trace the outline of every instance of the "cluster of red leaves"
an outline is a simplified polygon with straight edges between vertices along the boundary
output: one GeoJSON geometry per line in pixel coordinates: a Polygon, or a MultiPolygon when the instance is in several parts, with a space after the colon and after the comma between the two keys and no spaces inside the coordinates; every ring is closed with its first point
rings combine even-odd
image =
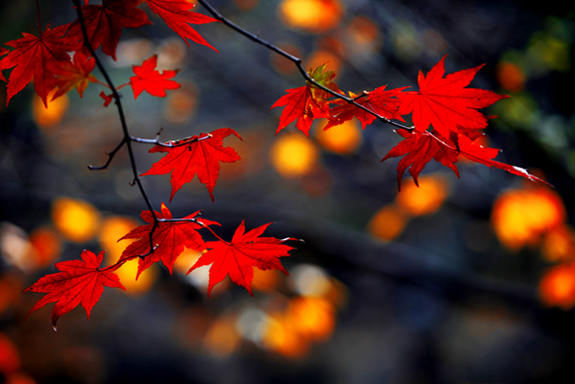
{"type": "MultiPolygon", "coordinates": [[[[52,322],[55,330],[59,318],[81,304],[89,317],[93,307],[100,299],[104,286],[125,289],[114,272],[129,260],[139,258],[137,278],[155,263],[161,261],[171,273],[175,262],[185,249],[206,252],[190,270],[211,264],[208,296],[215,285],[229,274],[233,281],[247,289],[250,294],[254,267],[264,270],[275,269],[288,273],[278,260],[293,248],[282,243],[293,238],[280,239],[268,237],[259,237],[270,224],[263,225],[246,233],[244,223],[240,224],[231,242],[221,239],[209,227],[220,223],[197,217],[199,212],[175,220],[168,208],[162,203],[161,212],[143,211],[141,217],[147,223],[134,229],[118,240],[135,239],[125,250],[115,264],[101,269],[104,251],[98,255],[86,250],[81,255],[82,259],[62,262],[54,265],[61,272],[43,277],[26,290],[47,294],[32,308],[32,312],[53,301],[52,322]],[[208,228],[218,240],[205,242],[198,231],[203,228],[208,228]]],[[[84,25],[78,20],[43,32],[40,37],[25,33],[23,38],[5,43],[11,50],[0,47],[0,80],[8,82],[7,103],[33,79],[36,92],[47,107],[49,94],[54,90],[52,101],[75,88],[81,97],[89,83],[96,83],[109,88],[92,74],[96,61],[84,44],[84,26],[92,49],[101,48],[102,52],[116,60],[116,50],[123,28],[138,28],[151,23],[145,11],[139,8],[144,0],[103,0],[101,5],[91,5],[85,0],[81,9],[84,25]],[[13,68],[7,80],[1,70],[13,68]]],[[[233,129],[224,128],[151,148],[149,152],[167,154],[141,176],[171,174],[171,201],[178,190],[197,175],[199,181],[205,184],[212,200],[221,162],[233,163],[241,159],[233,148],[223,146],[223,140],[231,135],[241,138],[233,129]]],[[[214,49],[190,25],[210,23],[218,20],[191,11],[194,5],[185,0],[145,0],[149,8],[190,45],[187,39],[214,49]]],[[[174,80],[178,70],[156,70],[158,56],[154,55],[133,68],[134,75],[128,82],[117,87],[131,86],[136,100],[143,90],[154,96],[165,97],[166,91],[179,88],[180,84],[174,80]]],[[[100,95],[104,100],[104,106],[108,106],[116,96],[113,90],[111,94],[101,91],[100,95]]]]}
{"type": "MultiPolygon", "coordinates": [[[[399,189],[403,174],[408,168],[416,184],[418,176],[428,162],[432,159],[453,170],[459,178],[459,173],[456,164],[460,157],[492,167],[499,168],[532,180],[544,181],[530,174],[524,169],[492,160],[499,154],[499,149],[485,148],[474,142],[481,137],[490,117],[478,111],[508,96],[502,95],[486,90],[467,87],[483,65],[444,76],[444,57],[425,75],[420,71],[418,78],[419,91],[404,91],[407,87],[388,90],[383,86],[358,96],[350,92],[348,97],[358,105],[336,97],[308,81],[305,86],[287,90],[287,94],[280,98],[271,108],[284,106],[277,132],[286,127],[290,123],[296,120],[296,127],[307,135],[315,118],[326,118],[328,122],[324,129],[329,129],[355,117],[361,122],[363,129],[377,118],[404,121],[403,116],[411,114],[413,128],[396,130],[404,139],[385,156],[382,161],[392,157],[402,157],[397,168],[399,189]]],[[[311,78],[330,90],[343,94],[332,80],[336,76],[332,71],[325,71],[325,64],[308,73],[311,78]]]]}
{"type": "MultiPolygon", "coordinates": [[[[84,47],[84,38],[80,22],[77,18],[75,21],[52,29],[48,27],[39,37],[23,32],[23,38],[4,43],[13,50],[0,48],[0,80],[8,82],[7,91],[7,103],[33,79],[36,92],[46,105],[48,95],[54,88],[58,88],[53,98],[57,98],[75,87],[81,96],[89,82],[98,82],[91,72],[95,65],[93,59],[84,47]],[[13,68],[7,80],[1,71],[13,68]],[[72,61],[68,52],[76,52],[72,61]]],[[[102,52],[116,60],[116,49],[124,28],[139,28],[152,23],[144,10],[137,8],[144,2],[140,0],[103,0],[101,5],[88,5],[87,0],[81,8],[88,39],[93,49],[101,48],[102,52]]],[[[185,0],[145,0],[151,11],[157,14],[189,45],[187,39],[212,48],[190,25],[217,22],[214,18],[191,11],[194,5],[185,0]]],[[[135,75],[130,82],[136,98],[144,89],[154,96],[165,96],[165,90],[180,87],[171,78],[175,76],[176,71],[166,71],[162,74],[155,70],[156,58],[152,57],[139,66],[134,66],[135,75]]],[[[112,97],[102,93],[107,105],[112,101],[112,97]]]]}

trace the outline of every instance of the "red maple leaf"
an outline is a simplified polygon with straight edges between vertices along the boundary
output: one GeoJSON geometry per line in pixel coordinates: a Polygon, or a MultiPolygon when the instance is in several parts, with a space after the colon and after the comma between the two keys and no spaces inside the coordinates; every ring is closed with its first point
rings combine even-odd
{"type": "Polygon", "coordinates": [[[145,0],[152,11],[160,16],[172,30],[176,32],[186,43],[189,47],[188,39],[211,48],[217,51],[214,47],[209,44],[201,35],[192,28],[189,24],[203,24],[219,21],[211,17],[191,11],[195,5],[185,0],[145,0]]]}
{"type": "Polygon", "coordinates": [[[79,304],[84,308],[89,319],[92,308],[100,299],[104,286],[124,289],[117,275],[112,272],[118,267],[110,269],[99,269],[104,257],[104,250],[97,256],[90,251],[84,250],[81,255],[82,260],[73,260],[56,263],[55,267],[62,272],[44,276],[24,291],[29,291],[47,293],[32,309],[30,313],[44,306],[45,304],[55,302],[51,317],[54,330],[56,330],[58,318],[69,312],[79,304]]]}
{"type": "Polygon", "coordinates": [[[68,92],[75,87],[81,98],[84,91],[90,82],[97,82],[96,77],[91,73],[95,67],[95,58],[91,57],[88,51],[82,49],[75,52],[72,62],[57,62],[54,67],[53,71],[56,77],[56,84],[59,88],[52,98],[52,101],[68,92]]]}
{"type": "Polygon", "coordinates": [[[165,70],[161,73],[155,69],[157,64],[157,56],[156,54],[143,62],[141,66],[133,65],[133,70],[136,76],[130,77],[130,84],[133,90],[135,99],[145,90],[151,95],[159,97],[166,97],[166,90],[171,90],[180,88],[180,84],[173,80],[168,80],[176,76],[179,70],[165,70]]]}
{"type": "Polygon", "coordinates": [[[459,178],[459,172],[456,163],[461,155],[468,159],[491,167],[498,168],[534,181],[538,181],[549,184],[543,180],[528,173],[525,169],[493,160],[501,150],[484,147],[472,142],[481,135],[471,133],[471,138],[466,134],[459,134],[457,138],[459,149],[448,143],[437,131],[425,132],[398,130],[397,133],[405,139],[392,149],[381,161],[385,161],[389,158],[405,156],[399,162],[397,167],[398,177],[398,189],[401,189],[401,182],[404,172],[408,169],[413,178],[416,185],[418,185],[418,175],[432,159],[453,170],[459,178]]]}
{"type": "Polygon", "coordinates": [[[293,238],[279,239],[271,237],[259,237],[271,223],[263,225],[245,233],[244,220],[236,230],[231,242],[217,241],[206,242],[206,246],[209,250],[200,257],[187,273],[197,268],[212,264],[209,271],[208,298],[214,285],[220,282],[228,275],[237,284],[244,287],[253,296],[251,285],[253,277],[253,266],[262,270],[275,269],[289,275],[278,258],[289,255],[289,251],[295,248],[282,244],[287,240],[298,240],[293,238]]]}
{"type": "MultiPolygon", "coordinates": [[[[116,48],[122,33],[122,28],[138,28],[151,23],[146,14],[143,10],[136,8],[141,2],[141,0],[103,0],[101,5],[86,5],[81,7],[89,40],[94,50],[101,46],[104,53],[116,60],[116,48]]],[[[80,24],[77,19],[71,26],[67,37],[75,38],[78,41],[83,41],[83,36],[80,24]]]]}
{"type": "Polygon", "coordinates": [[[430,125],[445,138],[452,142],[456,140],[459,126],[469,129],[481,129],[486,128],[488,117],[477,110],[487,107],[499,100],[510,96],[500,95],[490,91],[472,88],[466,88],[483,65],[453,73],[443,77],[445,56],[429,71],[426,77],[420,70],[418,77],[419,91],[401,92],[398,96],[402,102],[399,114],[403,115],[413,112],[412,118],[415,129],[419,132],[427,131],[430,125]]]}
{"type": "Polygon", "coordinates": [[[0,71],[14,67],[9,77],[7,89],[7,105],[13,96],[19,92],[33,79],[36,92],[47,108],[47,95],[56,85],[52,66],[47,64],[54,61],[65,62],[70,62],[70,57],[67,52],[76,50],[80,47],[73,39],[60,37],[67,31],[69,25],[64,25],[52,29],[48,26],[45,32],[39,37],[23,32],[23,38],[11,41],[5,44],[14,48],[0,62],[0,71]]]}
{"type": "MultiPolygon", "coordinates": [[[[271,108],[280,107],[285,107],[282,112],[279,125],[276,134],[292,122],[296,120],[296,127],[308,136],[313,120],[319,118],[329,118],[330,114],[328,97],[329,98],[333,95],[315,86],[311,82],[307,82],[306,86],[286,90],[287,94],[278,99],[271,108]]],[[[321,85],[334,91],[341,93],[336,84],[332,81],[335,76],[334,71],[325,71],[325,63],[314,70],[308,72],[309,76],[321,85]]]]}
{"type": "MultiPolygon", "coordinates": [[[[142,219],[148,223],[134,229],[117,241],[128,239],[140,239],[130,244],[122,253],[120,260],[131,259],[138,256],[147,255],[139,260],[139,265],[136,280],[144,270],[149,268],[152,264],[161,260],[171,273],[174,264],[176,260],[184,250],[184,247],[189,249],[201,251],[205,249],[205,244],[201,236],[197,231],[205,226],[212,225],[220,225],[219,223],[204,219],[197,218],[198,211],[183,218],[184,221],[177,221],[159,222],[153,234],[154,252],[150,254],[150,245],[149,234],[153,226],[154,219],[150,211],[146,210],[141,213],[142,219]],[[191,220],[196,219],[202,223],[200,224],[191,220]]],[[[161,212],[155,212],[157,218],[170,220],[173,218],[171,213],[167,207],[162,203],[161,208],[161,212]]]]}
{"type": "MultiPolygon", "coordinates": [[[[400,118],[399,112],[401,100],[397,98],[398,94],[407,87],[389,90],[385,90],[386,86],[376,88],[373,92],[364,92],[364,97],[357,98],[356,94],[349,92],[350,97],[355,99],[356,103],[361,105],[371,110],[381,116],[390,119],[400,118]]],[[[336,106],[331,109],[328,123],[323,130],[339,125],[355,117],[362,123],[362,129],[373,122],[377,117],[373,114],[368,112],[344,100],[339,99],[333,102],[336,106]]]]}
{"type": "Polygon", "coordinates": [[[223,147],[223,139],[232,134],[242,140],[238,133],[229,128],[220,128],[208,134],[202,133],[198,136],[194,136],[181,142],[177,142],[178,146],[171,148],[157,145],[149,150],[150,153],[167,153],[167,155],[154,164],[150,169],[140,176],[153,175],[161,175],[171,173],[171,180],[172,189],[170,199],[170,203],[176,192],[186,183],[190,182],[196,174],[200,182],[206,185],[212,200],[214,202],[213,190],[219,176],[220,162],[233,163],[241,158],[232,147],[223,147]],[[180,145],[188,141],[189,145],[180,145]]]}

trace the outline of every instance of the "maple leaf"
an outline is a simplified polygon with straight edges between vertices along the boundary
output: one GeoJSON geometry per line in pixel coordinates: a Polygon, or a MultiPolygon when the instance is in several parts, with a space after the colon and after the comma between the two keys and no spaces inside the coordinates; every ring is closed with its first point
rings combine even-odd
{"type": "Polygon", "coordinates": [[[472,129],[471,138],[466,134],[459,134],[457,139],[458,143],[458,149],[450,144],[436,131],[426,132],[398,130],[397,133],[405,139],[391,149],[381,162],[393,157],[405,156],[399,162],[397,167],[398,177],[398,187],[400,191],[403,174],[408,169],[416,185],[418,185],[418,175],[432,159],[451,169],[459,177],[459,172],[456,163],[461,155],[472,161],[503,170],[529,179],[533,181],[539,181],[549,185],[546,181],[528,173],[525,169],[493,160],[501,150],[489,148],[473,143],[478,136],[472,129]]]}
{"type": "MultiPolygon", "coordinates": [[[[196,219],[199,211],[182,218],[187,221],[172,221],[164,222],[160,221],[153,234],[154,252],[150,254],[150,245],[149,234],[153,226],[154,219],[150,211],[146,210],[141,213],[142,219],[148,223],[134,229],[117,241],[128,239],[140,239],[130,244],[122,253],[120,260],[131,259],[138,256],[147,255],[139,260],[138,270],[136,280],[144,270],[149,268],[152,264],[161,260],[168,269],[171,275],[173,266],[176,260],[184,250],[184,247],[190,249],[200,251],[206,249],[201,235],[196,231],[208,225],[220,225],[219,223],[205,219],[198,219],[201,224],[190,220],[196,219]]],[[[161,208],[161,212],[155,212],[157,219],[173,219],[172,215],[168,208],[162,203],[161,208]]]]}
{"type": "Polygon", "coordinates": [[[429,71],[426,77],[420,70],[418,77],[419,92],[411,91],[403,92],[398,95],[402,102],[399,114],[404,115],[412,112],[412,120],[416,130],[420,132],[427,131],[430,125],[445,138],[452,142],[456,140],[459,126],[469,129],[481,129],[486,128],[488,117],[477,110],[489,106],[499,100],[510,96],[504,95],[499,95],[491,91],[472,88],[466,88],[483,65],[453,73],[443,77],[445,56],[429,71]]]}
{"type": "MultiPolygon", "coordinates": [[[[394,119],[398,118],[402,120],[399,115],[399,111],[401,100],[397,98],[398,93],[407,87],[389,90],[385,90],[386,86],[376,88],[373,92],[364,92],[365,97],[359,97],[350,91],[349,96],[357,103],[371,110],[379,115],[388,119],[394,119]]],[[[336,106],[330,109],[330,115],[328,123],[323,130],[326,130],[334,126],[340,125],[344,122],[350,120],[355,116],[362,124],[362,130],[376,119],[376,116],[344,100],[339,99],[333,102],[336,106]]]]}
{"type": "Polygon", "coordinates": [[[97,256],[90,251],[84,250],[81,255],[82,260],[73,260],[56,263],[55,267],[62,272],[44,276],[24,291],[29,291],[47,293],[42,299],[37,302],[30,312],[31,313],[49,303],[55,302],[51,317],[54,330],[56,330],[58,318],[69,312],[79,304],[84,308],[89,319],[92,308],[100,299],[104,286],[124,289],[117,275],[112,272],[118,267],[107,270],[100,268],[104,255],[104,250],[97,256]]]}
{"type": "MultiPolygon", "coordinates": [[[[330,114],[328,97],[329,98],[333,95],[321,89],[316,87],[310,82],[306,82],[306,86],[286,90],[287,94],[283,96],[274,103],[270,109],[277,107],[285,107],[282,112],[279,125],[276,134],[292,122],[296,120],[296,127],[309,137],[309,131],[314,119],[319,118],[329,118],[330,114]]],[[[334,91],[341,93],[336,84],[332,81],[335,76],[334,71],[325,71],[326,63],[308,72],[309,76],[321,85],[334,91]]]]}
{"type": "Polygon", "coordinates": [[[212,200],[214,202],[213,190],[219,176],[220,162],[232,163],[241,159],[232,147],[223,147],[223,139],[232,134],[242,140],[238,133],[229,128],[220,128],[208,134],[202,132],[199,136],[195,136],[178,143],[178,146],[172,148],[158,145],[150,149],[149,153],[167,153],[167,155],[152,165],[151,169],[140,176],[153,175],[161,175],[171,173],[171,180],[172,189],[170,199],[170,203],[176,192],[186,183],[190,182],[196,174],[200,182],[206,185],[212,200]],[[179,145],[188,141],[189,145],[179,145]]]}
{"type": "Polygon", "coordinates": [[[259,237],[271,223],[263,225],[245,233],[244,220],[233,234],[232,242],[218,241],[206,242],[206,246],[209,250],[200,257],[187,273],[197,268],[212,264],[209,271],[208,298],[214,285],[220,282],[228,275],[237,284],[244,287],[253,296],[251,285],[253,277],[253,266],[262,270],[275,269],[289,275],[279,260],[280,257],[289,256],[289,251],[294,248],[282,243],[289,240],[298,240],[293,238],[279,239],[271,237],[259,237]]]}
{"type": "Polygon", "coordinates": [[[53,71],[56,77],[56,84],[59,88],[52,98],[52,101],[68,92],[75,87],[80,97],[83,97],[83,92],[90,82],[97,82],[96,77],[91,73],[95,67],[95,57],[90,57],[89,53],[82,49],[75,52],[72,62],[65,62],[53,64],[55,67],[53,71]]]}
{"type": "MultiPolygon", "coordinates": [[[[116,50],[123,28],[138,28],[148,24],[152,24],[143,10],[136,8],[141,2],[141,0],[103,0],[101,5],[86,5],[81,7],[87,32],[89,42],[94,50],[101,46],[104,53],[116,60],[116,50]]],[[[77,19],[71,26],[67,37],[74,38],[78,41],[83,41],[83,35],[79,21],[77,19]]]]}
{"type": "Polygon", "coordinates": [[[171,90],[180,88],[180,84],[173,80],[168,80],[176,76],[179,70],[165,70],[161,73],[155,69],[157,64],[157,56],[156,54],[143,62],[141,66],[133,65],[133,70],[136,76],[130,77],[130,84],[133,90],[135,99],[145,90],[151,95],[159,97],[166,97],[166,90],[171,90]]]}
{"type": "Polygon", "coordinates": [[[198,13],[190,11],[195,5],[185,0],[145,0],[152,11],[160,16],[172,30],[176,32],[186,43],[190,47],[188,39],[200,44],[211,48],[217,51],[214,47],[209,44],[201,35],[192,28],[189,24],[202,24],[214,22],[219,22],[215,18],[198,13]]]}
{"type": "Polygon", "coordinates": [[[70,62],[70,57],[67,52],[77,50],[79,44],[69,37],[61,38],[65,33],[69,25],[64,25],[52,29],[48,26],[43,34],[39,37],[24,32],[22,38],[5,43],[14,49],[7,54],[0,62],[0,71],[14,67],[8,79],[7,94],[7,105],[13,96],[19,92],[33,79],[36,92],[47,108],[47,95],[55,87],[56,83],[50,62],[56,61],[61,62],[70,62]]]}

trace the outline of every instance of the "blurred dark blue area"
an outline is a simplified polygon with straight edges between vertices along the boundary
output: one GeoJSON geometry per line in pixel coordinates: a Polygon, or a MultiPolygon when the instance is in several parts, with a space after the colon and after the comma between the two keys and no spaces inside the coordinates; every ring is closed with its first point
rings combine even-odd
{"type": "MultiPolygon", "coordinates": [[[[128,86],[120,91],[131,135],[153,139],[162,126],[162,140],[174,140],[225,127],[234,128],[244,139],[227,138],[224,145],[236,148],[243,160],[223,166],[215,191],[215,205],[197,179],[184,186],[169,205],[169,176],[147,176],[142,179],[157,210],[163,201],[178,218],[202,209],[202,216],[223,224],[217,235],[229,240],[242,219],[248,229],[273,221],[266,236],[304,238],[283,262],[291,277],[276,276],[271,289],[262,285],[252,298],[242,287],[227,285],[207,299],[204,280],[158,266],[150,276],[151,286],[133,296],[107,289],[88,320],[80,307],[60,318],[57,334],[50,327],[51,304],[25,318],[41,294],[20,292],[43,275],[56,272],[53,262],[78,258],[84,247],[98,253],[103,248],[102,231],[85,241],[71,241],[53,222],[54,201],[67,197],[90,203],[102,224],[115,217],[137,222],[146,205],[131,183],[128,155],[121,150],[106,171],[90,172],[85,165],[102,165],[123,136],[114,105],[102,108],[101,85],[91,83],[82,99],[72,90],[63,114],[53,121],[39,115],[31,84],[5,105],[6,83],[0,83],[0,377],[7,383],[365,383],[529,383],[574,382],[575,340],[573,310],[567,305],[544,305],[539,284],[550,266],[571,263],[575,247],[560,261],[544,257],[542,242],[511,247],[496,232],[492,218],[495,202],[507,191],[539,188],[501,170],[460,163],[461,178],[432,161],[422,173],[441,181],[446,193],[433,213],[408,215],[398,210],[396,159],[379,162],[400,139],[388,125],[373,123],[362,131],[359,146],[342,155],[330,150],[321,140],[318,126],[297,152],[310,149],[317,157],[308,170],[293,177],[274,159],[289,137],[305,137],[292,126],[275,135],[281,110],[269,108],[289,89],[303,86],[304,80],[290,63],[221,24],[211,23],[196,28],[220,53],[193,43],[190,48],[143,5],[154,24],[137,30],[124,29],[116,63],[98,51],[116,86],[129,80],[134,66],[157,52],[162,69],[181,69],[176,78],[183,88],[159,99],[143,93],[136,101],[128,86]],[[40,269],[22,259],[40,227],[58,234],[59,257],[40,269]],[[385,224],[405,219],[398,233],[384,241],[373,220],[386,207],[385,224]],[[8,364],[15,349],[17,364],[8,364]]],[[[497,160],[528,169],[552,184],[564,207],[566,228],[574,225],[575,113],[569,91],[575,84],[572,68],[575,27],[573,7],[566,2],[526,3],[518,1],[340,1],[216,0],[210,3],[225,16],[247,30],[303,58],[304,66],[316,66],[328,60],[340,89],[358,94],[386,84],[391,88],[410,86],[416,90],[418,71],[426,73],[446,54],[446,74],[485,64],[470,86],[512,95],[486,111],[495,117],[486,129],[490,147],[503,149],[497,160]],[[306,17],[317,2],[325,6],[324,13],[306,17]]],[[[22,37],[20,32],[37,33],[36,3],[0,1],[0,44],[22,37]]],[[[75,19],[71,2],[40,2],[43,24],[61,25],[75,19]]],[[[136,146],[137,167],[142,174],[161,156],[147,154],[149,146],[136,146]]]]}

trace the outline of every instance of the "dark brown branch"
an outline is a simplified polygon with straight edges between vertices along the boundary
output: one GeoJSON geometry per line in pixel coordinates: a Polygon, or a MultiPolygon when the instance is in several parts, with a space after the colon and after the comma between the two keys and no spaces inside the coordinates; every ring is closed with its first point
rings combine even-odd
{"type": "MultiPolygon", "coordinates": [[[[151,253],[154,251],[153,243],[153,234],[158,225],[158,218],[157,218],[150,200],[141,182],[137,169],[134,155],[131,143],[132,142],[132,138],[129,133],[120,98],[120,96],[115,87],[109,75],[96,54],[95,51],[90,43],[85,22],[81,8],[80,0],[72,0],[76,9],[84,40],[84,44],[94,58],[98,68],[104,77],[112,92],[118,111],[123,133],[123,139],[119,146],[113,151],[115,153],[125,142],[128,152],[131,166],[135,181],[154,220],[154,224],[149,234],[150,245],[151,253]]],[[[110,157],[108,161],[112,161],[110,157]]]]}

